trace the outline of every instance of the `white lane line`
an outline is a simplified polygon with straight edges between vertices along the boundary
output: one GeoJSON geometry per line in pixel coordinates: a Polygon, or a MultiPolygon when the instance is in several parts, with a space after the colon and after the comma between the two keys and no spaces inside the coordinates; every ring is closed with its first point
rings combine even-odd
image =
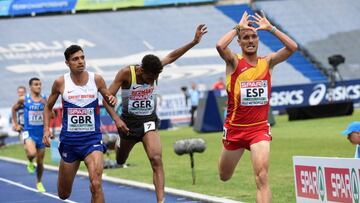
{"type": "MultiPolygon", "coordinates": [[[[175,195],[183,197],[187,197],[191,199],[197,200],[214,203],[242,203],[244,202],[223,198],[225,197],[220,197],[207,195],[173,188],[165,187],[165,192],[169,194],[175,195]]],[[[153,184],[144,183],[130,180],[123,179],[112,177],[106,176],[108,175],[103,174],[103,181],[106,181],[112,183],[120,184],[120,185],[133,187],[146,189],[154,191],[155,189],[153,184]]],[[[16,163],[20,164],[27,165],[27,161],[18,159],[0,156],[0,160],[7,161],[7,162],[16,163]]],[[[58,171],[58,167],[53,166],[44,164],[45,169],[53,171],[58,171]]],[[[81,171],[79,170],[76,174],[84,177],[88,177],[88,173],[85,171],[81,171]]]]}
{"type": "MultiPolygon", "coordinates": [[[[38,193],[39,192],[35,189],[19,183],[3,178],[0,177],[0,181],[5,182],[12,185],[25,189],[31,191],[38,193]]],[[[58,197],[52,194],[45,192],[44,193],[40,193],[46,196],[66,202],[73,203],[77,203],[77,202],[70,200],[62,200],[58,197]]]]}

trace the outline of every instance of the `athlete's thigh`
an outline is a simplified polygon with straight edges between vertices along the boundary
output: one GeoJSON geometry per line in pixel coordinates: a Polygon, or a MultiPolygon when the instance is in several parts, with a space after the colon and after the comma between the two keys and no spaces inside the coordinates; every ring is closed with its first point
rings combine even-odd
{"type": "Polygon", "coordinates": [[[144,148],[149,158],[150,158],[157,155],[161,156],[162,152],[162,148],[160,138],[159,132],[156,130],[154,131],[150,131],[145,134],[142,140],[144,148]]]}
{"type": "Polygon", "coordinates": [[[103,152],[101,151],[96,150],[94,151],[93,151],[85,157],[84,161],[87,167],[90,179],[92,180],[97,177],[101,177],[101,175],[103,171],[103,152]]]}
{"type": "Polygon", "coordinates": [[[234,170],[242,156],[244,152],[245,148],[240,148],[236,150],[228,150],[223,147],[220,157],[219,164],[219,171],[223,173],[228,173],[232,174],[234,170]]]}
{"type": "Polygon", "coordinates": [[[251,160],[253,165],[254,171],[254,172],[258,172],[260,170],[264,170],[265,168],[266,172],[268,170],[270,151],[270,142],[268,141],[261,141],[259,142],[250,146],[251,160]]]}
{"type": "Polygon", "coordinates": [[[80,162],[81,161],[77,160],[71,163],[68,163],[61,159],[59,167],[58,182],[58,188],[59,192],[64,192],[62,191],[68,192],[70,193],[75,176],[80,164],[80,162]]]}
{"type": "Polygon", "coordinates": [[[27,152],[27,153],[32,154],[34,154],[35,156],[36,150],[36,145],[35,141],[30,138],[28,138],[24,140],[24,147],[27,152]]]}
{"type": "Polygon", "coordinates": [[[116,157],[117,161],[119,164],[123,164],[127,159],[129,155],[130,152],[134,146],[137,142],[135,140],[131,140],[120,138],[120,147],[117,147],[116,145],[116,157]]]}

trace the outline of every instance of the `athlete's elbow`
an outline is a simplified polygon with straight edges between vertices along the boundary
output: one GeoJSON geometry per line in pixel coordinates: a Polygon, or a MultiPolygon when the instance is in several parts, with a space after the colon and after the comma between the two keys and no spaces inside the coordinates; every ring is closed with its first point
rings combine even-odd
{"type": "Polygon", "coordinates": [[[225,47],[220,43],[219,42],[216,44],[216,48],[218,52],[222,52],[223,51],[225,47]]]}
{"type": "Polygon", "coordinates": [[[293,53],[297,51],[298,50],[298,46],[297,43],[294,42],[291,46],[288,47],[289,50],[293,53]]]}

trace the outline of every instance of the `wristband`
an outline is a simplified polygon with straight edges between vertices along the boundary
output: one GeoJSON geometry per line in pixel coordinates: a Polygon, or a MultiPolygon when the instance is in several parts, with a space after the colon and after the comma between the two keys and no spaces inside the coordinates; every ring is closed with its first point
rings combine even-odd
{"type": "Polygon", "coordinates": [[[274,26],[272,26],[272,30],[271,28],[270,33],[272,33],[272,34],[278,29],[274,26]]]}
{"type": "Polygon", "coordinates": [[[239,33],[241,29],[239,25],[238,24],[234,27],[233,28],[236,32],[239,36],[239,33]]]}

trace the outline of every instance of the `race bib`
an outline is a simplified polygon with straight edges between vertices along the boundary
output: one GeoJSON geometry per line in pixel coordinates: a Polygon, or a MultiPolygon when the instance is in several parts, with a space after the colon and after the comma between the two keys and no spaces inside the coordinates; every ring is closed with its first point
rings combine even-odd
{"type": "Polygon", "coordinates": [[[155,122],[153,121],[148,122],[144,123],[144,133],[147,133],[148,132],[156,129],[155,124],[155,122]]]}
{"type": "Polygon", "coordinates": [[[29,136],[29,132],[28,131],[24,131],[21,133],[22,139],[23,140],[24,140],[28,138],[29,136]]]}
{"type": "Polygon", "coordinates": [[[37,126],[42,125],[43,125],[43,111],[29,111],[28,115],[29,121],[29,125],[37,126]]]}
{"type": "Polygon", "coordinates": [[[80,132],[91,131],[95,131],[95,123],[94,112],[94,108],[68,108],[67,111],[67,131],[70,132],[80,132]]]}
{"type": "Polygon", "coordinates": [[[241,96],[241,105],[244,106],[257,106],[264,105],[268,104],[268,84],[267,80],[258,80],[256,81],[246,81],[240,82],[241,96]]]}
{"type": "Polygon", "coordinates": [[[223,127],[223,139],[226,140],[227,138],[227,128],[223,127]]]}
{"type": "Polygon", "coordinates": [[[152,114],[154,112],[155,108],[155,98],[154,100],[155,95],[153,94],[154,90],[154,87],[143,85],[136,85],[131,87],[128,102],[128,112],[132,114],[141,116],[148,115],[152,114]]]}

